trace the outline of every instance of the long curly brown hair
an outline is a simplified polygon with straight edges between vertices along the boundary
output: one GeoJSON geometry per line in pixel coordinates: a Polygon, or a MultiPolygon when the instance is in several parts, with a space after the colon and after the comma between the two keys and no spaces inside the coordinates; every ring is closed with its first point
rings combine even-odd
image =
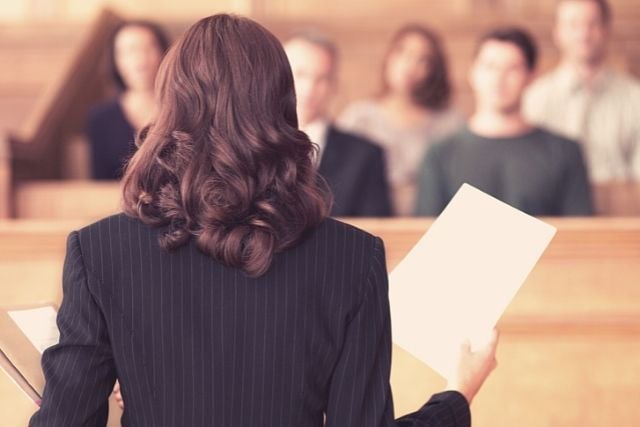
{"type": "Polygon", "coordinates": [[[294,85],[289,63],[280,43],[268,30],[250,19],[220,13],[197,21],[170,49],[160,67],[156,83],[158,110],[154,122],[140,132],[137,142],[139,149],[129,162],[123,180],[123,211],[151,226],[168,226],[158,239],[162,248],[169,250],[179,247],[194,238],[199,249],[226,265],[240,268],[253,277],[263,275],[270,267],[274,254],[296,245],[308,231],[323,221],[330,209],[330,196],[325,183],[317,174],[313,161],[316,149],[307,136],[298,129],[294,85]]]}

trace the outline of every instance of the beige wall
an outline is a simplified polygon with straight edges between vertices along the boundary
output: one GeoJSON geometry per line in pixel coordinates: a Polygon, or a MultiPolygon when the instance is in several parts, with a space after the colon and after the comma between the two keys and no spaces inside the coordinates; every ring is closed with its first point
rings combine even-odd
{"type": "Polygon", "coordinates": [[[48,21],[65,22],[73,22],[90,20],[102,7],[111,7],[126,15],[179,19],[192,18],[222,11],[227,11],[244,14],[251,14],[251,7],[255,0],[118,0],[7,0],[0,3],[0,23],[24,23],[48,21]]]}
{"type": "MultiPolygon", "coordinates": [[[[5,0],[0,3],[0,23],[13,23],[37,21],[81,21],[89,19],[96,11],[105,6],[111,6],[125,14],[175,19],[192,18],[216,12],[227,11],[268,18],[314,19],[323,20],[329,18],[349,18],[355,22],[373,19],[391,23],[409,20],[428,20],[433,15],[439,16],[443,11],[452,18],[470,16],[489,10],[493,13],[503,13],[530,18],[550,15],[557,0],[355,0],[177,0],[5,0]]],[[[610,0],[616,15],[625,19],[632,17],[640,18],[640,6],[637,0],[610,0]]]]}
{"type": "MultiPolygon", "coordinates": [[[[391,34],[402,24],[411,21],[426,23],[441,32],[450,61],[452,78],[456,89],[457,107],[468,113],[472,104],[466,76],[476,38],[479,33],[499,22],[520,23],[531,29],[538,40],[541,50],[541,72],[556,64],[557,55],[550,36],[556,0],[44,0],[2,0],[0,4],[0,64],[8,65],[0,68],[0,95],[9,100],[5,109],[0,98],[0,128],[19,126],[29,112],[34,101],[73,48],[74,40],[69,37],[75,30],[85,28],[101,7],[110,6],[126,17],[147,17],[159,21],[176,34],[197,18],[220,11],[229,11],[249,15],[261,21],[279,36],[284,37],[293,30],[310,26],[320,28],[335,38],[341,49],[340,91],[335,103],[336,112],[351,101],[375,93],[379,85],[381,58],[391,34]],[[47,67],[32,66],[45,62],[47,67]]],[[[610,61],[615,67],[640,75],[640,0],[610,0],[614,11],[614,32],[610,52],[610,61]]]]}

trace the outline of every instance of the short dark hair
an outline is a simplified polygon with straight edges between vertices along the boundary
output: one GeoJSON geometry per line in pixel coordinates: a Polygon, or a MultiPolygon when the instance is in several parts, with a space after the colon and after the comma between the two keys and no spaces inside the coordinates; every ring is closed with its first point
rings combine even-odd
{"type": "Polygon", "coordinates": [[[519,27],[499,27],[491,30],[484,34],[479,40],[476,47],[476,56],[484,44],[489,41],[498,41],[513,44],[520,50],[525,60],[526,66],[530,71],[534,70],[537,64],[538,52],[534,39],[528,31],[519,27]]]}
{"type": "Polygon", "coordinates": [[[569,1],[589,1],[595,3],[598,7],[601,13],[602,21],[605,25],[609,25],[612,20],[612,10],[610,5],[607,0],[558,0],[558,4],[569,1]]]}
{"type": "Polygon", "coordinates": [[[425,108],[433,110],[443,110],[449,106],[452,94],[452,86],[449,78],[447,58],[445,52],[441,39],[435,31],[423,25],[412,23],[404,26],[395,33],[392,38],[384,58],[383,65],[382,94],[385,94],[388,90],[388,86],[384,75],[390,55],[405,38],[410,35],[417,35],[423,38],[430,46],[433,54],[431,67],[430,71],[423,80],[419,82],[413,90],[413,98],[415,102],[425,108]]]}
{"type": "Polygon", "coordinates": [[[118,25],[113,32],[110,39],[108,63],[109,73],[110,77],[116,85],[118,90],[123,91],[127,89],[126,84],[117,68],[115,57],[115,41],[117,36],[123,29],[131,27],[139,27],[149,30],[153,35],[160,51],[162,55],[168,50],[170,43],[169,39],[162,27],[155,23],[147,20],[129,20],[118,25]]]}

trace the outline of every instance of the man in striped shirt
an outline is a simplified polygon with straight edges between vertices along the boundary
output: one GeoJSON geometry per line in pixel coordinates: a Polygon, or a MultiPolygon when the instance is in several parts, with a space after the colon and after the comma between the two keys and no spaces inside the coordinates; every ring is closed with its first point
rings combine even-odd
{"type": "Polygon", "coordinates": [[[583,143],[591,180],[595,182],[634,180],[640,180],[640,83],[633,77],[611,70],[606,63],[606,47],[611,28],[611,13],[607,0],[561,0],[558,4],[554,38],[562,56],[560,65],[554,70],[541,78],[531,86],[525,99],[524,107],[528,120],[583,143]]]}

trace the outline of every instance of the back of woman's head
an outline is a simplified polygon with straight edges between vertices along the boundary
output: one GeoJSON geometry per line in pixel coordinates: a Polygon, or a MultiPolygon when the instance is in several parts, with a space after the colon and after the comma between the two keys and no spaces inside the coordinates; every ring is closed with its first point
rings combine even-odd
{"type": "Polygon", "coordinates": [[[159,239],[164,249],[178,248],[193,237],[199,249],[225,264],[242,269],[251,276],[259,276],[268,270],[274,254],[298,243],[307,230],[319,224],[329,213],[329,196],[313,165],[314,147],[306,135],[297,129],[296,104],[292,74],[285,54],[279,41],[263,27],[249,19],[227,15],[215,15],[196,22],[170,49],[160,67],[156,84],[159,107],[154,123],[142,131],[139,137],[139,149],[129,163],[123,180],[124,212],[152,226],[169,226],[159,239]]]}

